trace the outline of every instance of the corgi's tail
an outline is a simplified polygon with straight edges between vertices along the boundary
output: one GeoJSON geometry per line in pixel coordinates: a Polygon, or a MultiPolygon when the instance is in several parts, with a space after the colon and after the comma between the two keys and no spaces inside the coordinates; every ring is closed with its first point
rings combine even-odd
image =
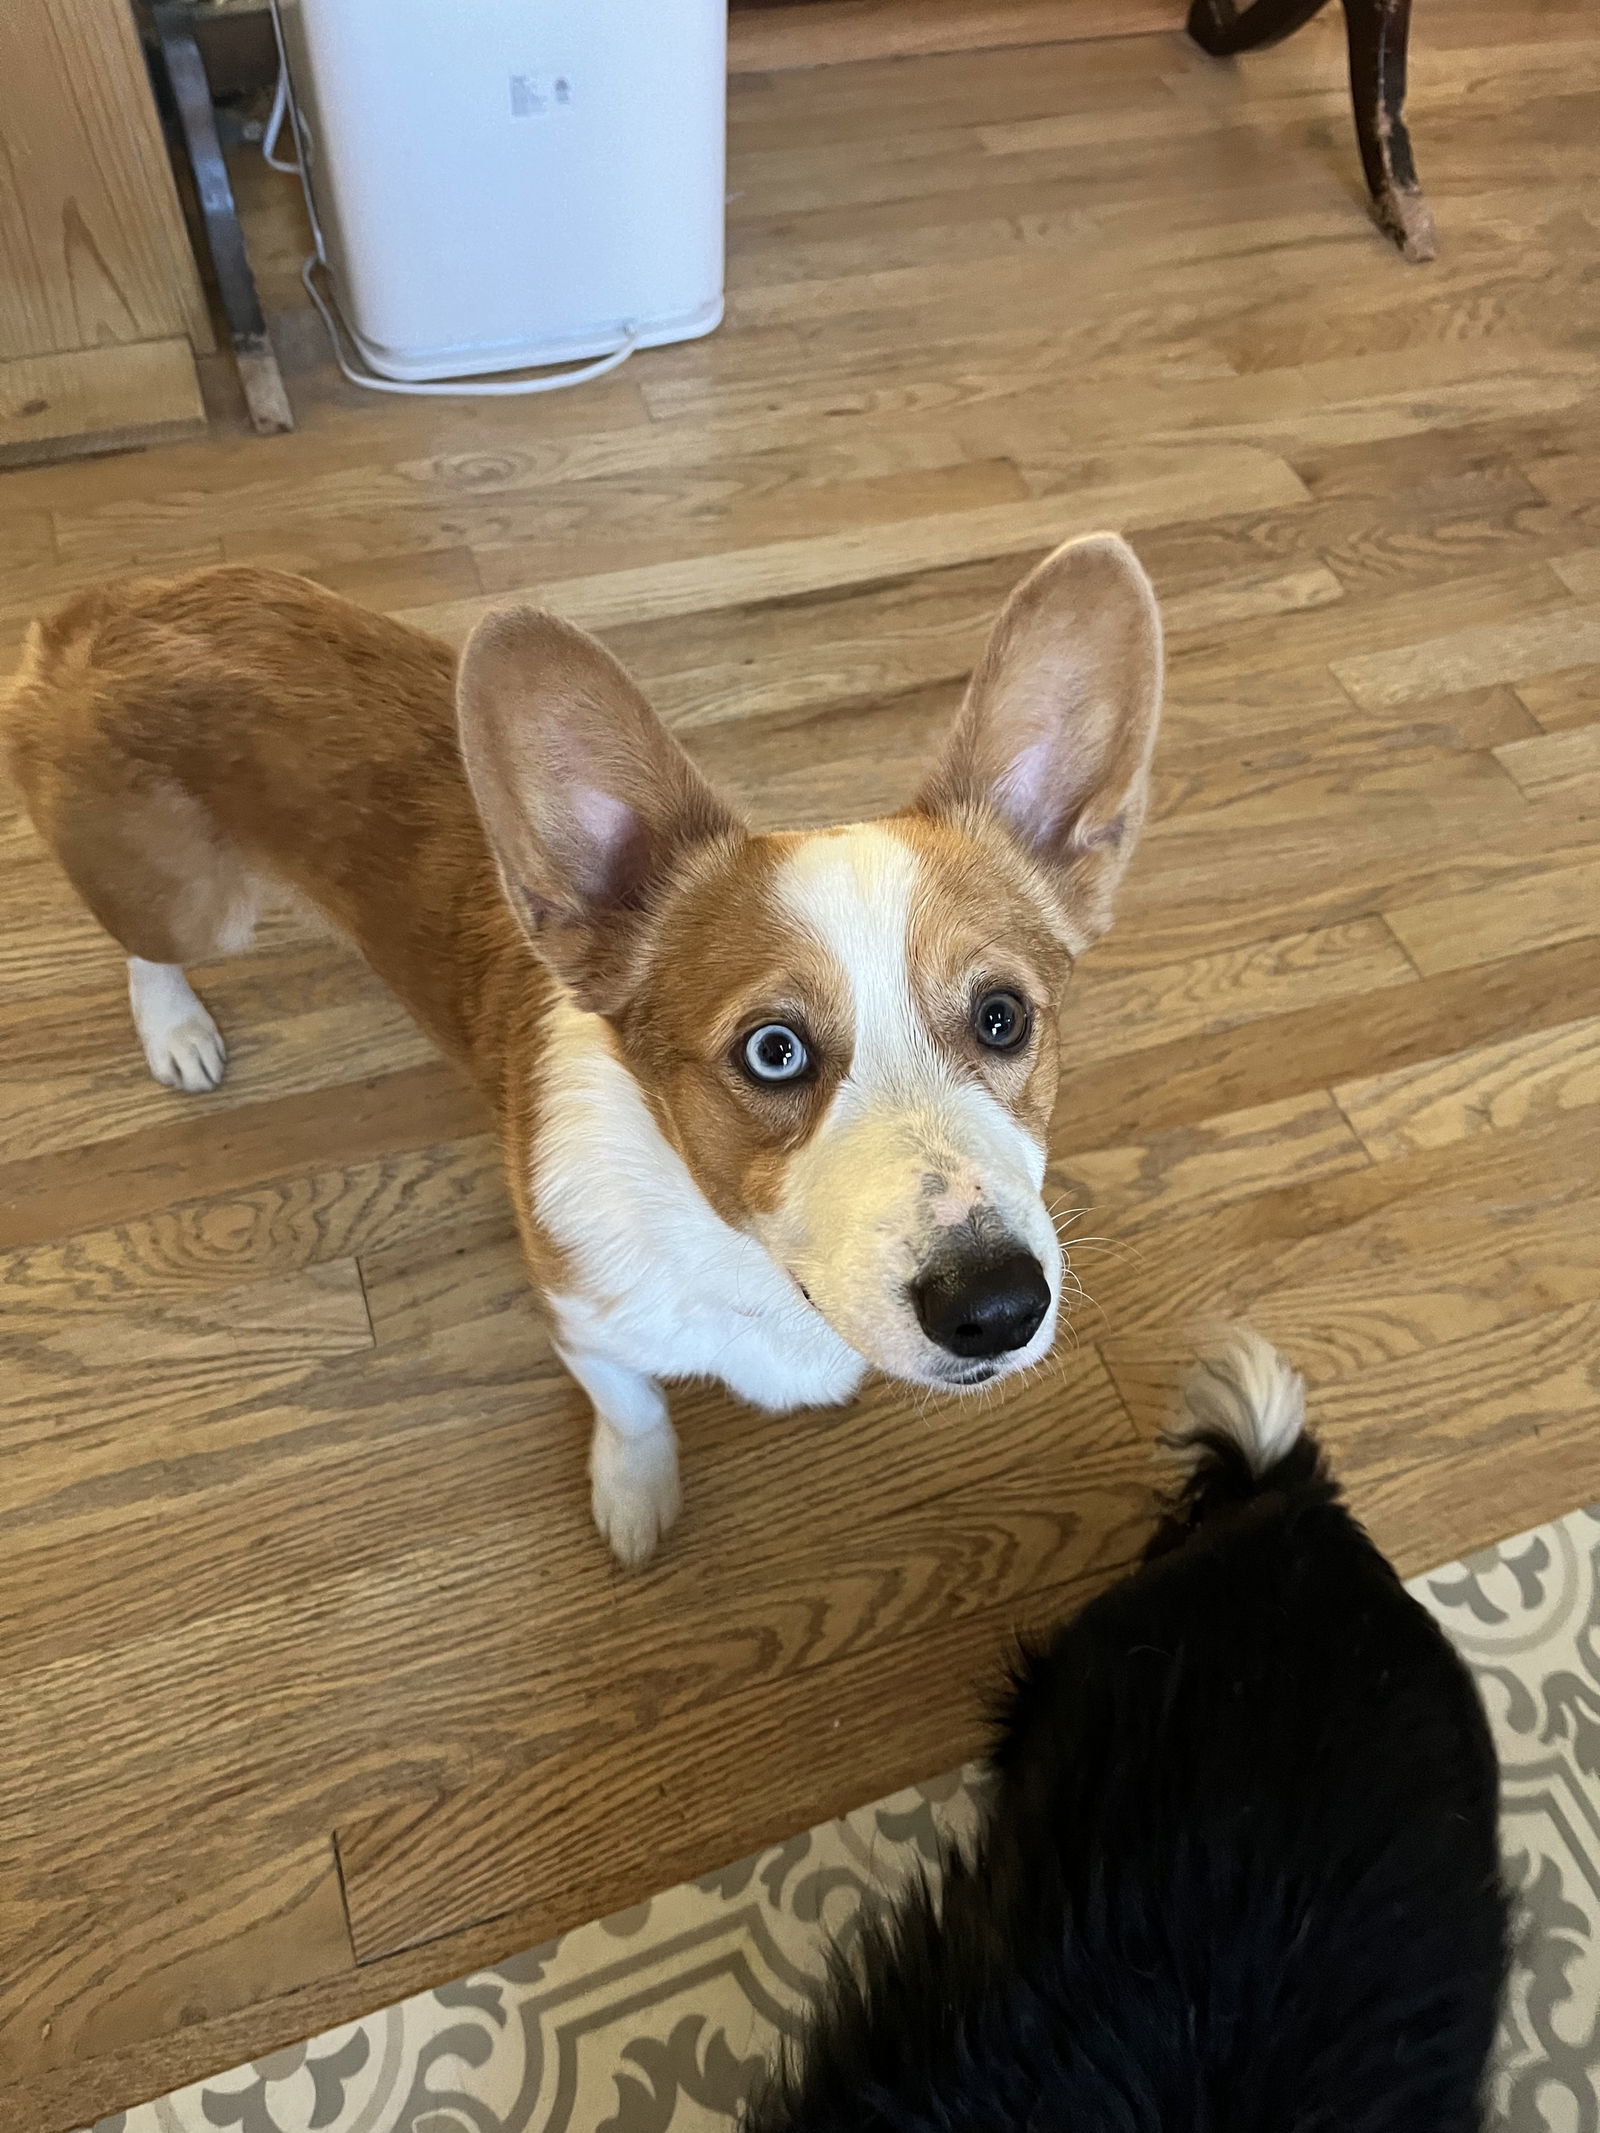
{"type": "Polygon", "coordinates": [[[1219,1513],[1238,1509],[1269,1491],[1304,1502],[1332,1502],[1339,1496],[1315,1440],[1305,1432],[1305,1388],[1302,1378],[1268,1342],[1250,1331],[1235,1331],[1196,1367],[1186,1385],[1168,1442],[1189,1464],[1188,1477],[1149,1546],[1147,1558],[1166,1553],[1219,1513]]]}

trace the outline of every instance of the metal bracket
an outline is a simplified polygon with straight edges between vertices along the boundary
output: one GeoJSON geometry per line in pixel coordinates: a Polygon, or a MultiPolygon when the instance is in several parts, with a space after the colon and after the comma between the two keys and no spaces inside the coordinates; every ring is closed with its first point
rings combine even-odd
{"type": "Polygon", "coordinates": [[[148,11],[156,43],[183,134],[195,182],[209,250],[235,352],[240,380],[252,426],[261,435],[293,430],[294,419],[261,308],[221,148],[205,65],[193,32],[190,8],[170,0],[155,0],[148,11]]]}

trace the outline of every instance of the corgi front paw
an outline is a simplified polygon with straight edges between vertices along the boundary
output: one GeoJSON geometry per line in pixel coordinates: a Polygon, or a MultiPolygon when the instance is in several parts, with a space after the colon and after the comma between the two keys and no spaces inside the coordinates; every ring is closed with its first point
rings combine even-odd
{"type": "Polygon", "coordinates": [[[192,1017],[143,1041],[146,1059],[153,1077],[165,1086],[189,1093],[202,1093],[214,1090],[222,1083],[226,1060],[226,1045],[213,1019],[202,1010],[201,1016],[192,1017]]]}
{"type": "Polygon", "coordinates": [[[603,1420],[596,1423],[591,1452],[592,1509],[595,1523],[619,1562],[629,1569],[642,1568],[676,1520],[681,1507],[676,1438],[668,1426],[630,1437],[603,1420]]]}
{"type": "Polygon", "coordinates": [[[129,993],[134,1022],[150,1072],[161,1085],[191,1094],[216,1090],[223,1078],[227,1055],[225,1042],[212,1016],[189,985],[181,967],[129,958],[128,970],[129,993]]]}

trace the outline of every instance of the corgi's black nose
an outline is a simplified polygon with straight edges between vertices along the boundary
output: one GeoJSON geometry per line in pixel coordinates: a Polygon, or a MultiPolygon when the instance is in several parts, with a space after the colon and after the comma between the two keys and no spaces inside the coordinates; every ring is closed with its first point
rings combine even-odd
{"type": "Polygon", "coordinates": [[[992,1358],[1026,1346],[1050,1309],[1050,1290],[1042,1269],[1031,1253],[1014,1248],[992,1255],[939,1259],[910,1285],[910,1293],[923,1331],[940,1347],[960,1358],[992,1358]]]}

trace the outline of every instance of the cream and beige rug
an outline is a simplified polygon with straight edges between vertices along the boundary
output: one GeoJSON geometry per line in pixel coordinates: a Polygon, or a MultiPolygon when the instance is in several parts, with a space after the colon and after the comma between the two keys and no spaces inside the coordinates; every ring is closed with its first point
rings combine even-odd
{"type": "MultiPolygon", "coordinates": [[[[935,1866],[943,1839],[970,1831],[977,1813],[977,1772],[970,1770],[928,1782],[502,1964],[98,2124],[94,2133],[604,2133],[722,2133],[778,2036],[793,2030],[820,1975],[829,1938],[848,1937],[864,1902],[879,1901],[916,1866],[935,1866]]],[[[1444,1623],[1478,1673],[1503,1760],[1505,1860],[1520,1895],[1519,1960],[1499,2045],[1491,2123],[1496,2133],[1596,2133],[1600,2126],[1600,1507],[1580,1512],[1414,1581],[1412,1589],[1444,1623]]]]}

